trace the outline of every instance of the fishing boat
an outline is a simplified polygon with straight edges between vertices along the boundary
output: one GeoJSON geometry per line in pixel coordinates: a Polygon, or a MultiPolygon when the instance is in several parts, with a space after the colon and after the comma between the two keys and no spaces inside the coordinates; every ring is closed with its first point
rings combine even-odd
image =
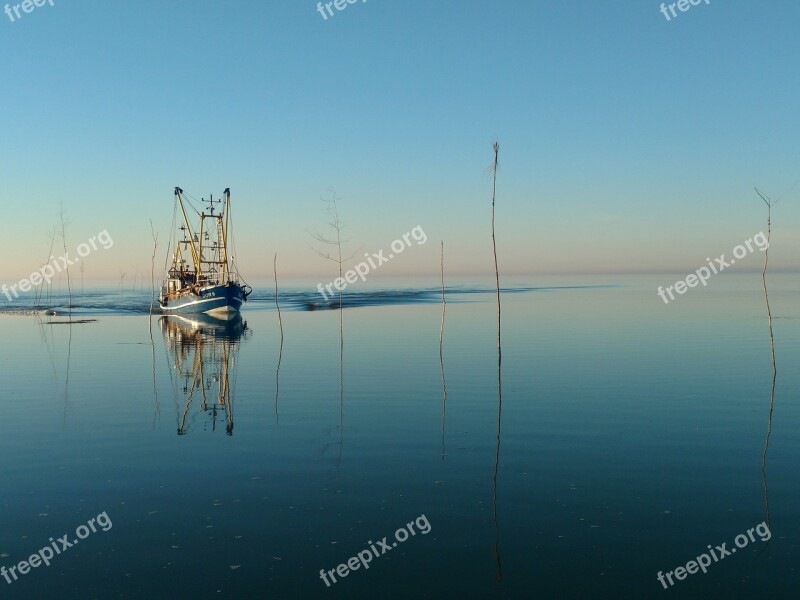
{"type": "Polygon", "coordinates": [[[184,239],[176,239],[172,261],[159,296],[159,304],[164,314],[208,314],[218,317],[228,317],[236,315],[253,290],[241,280],[233,257],[228,250],[230,239],[230,188],[225,188],[222,199],[215,200],[212,194],[208,200],[202,199],[200,204],[208,204],[208,213],[204,205],[198,211],[180,187],[174,189],[175,199],[175,214],[172,221],[175,225],[178,208],[182,216],[183,224],[178,228],[184,239]],[[187,215],[186,204],[197,214],[199,222],[194,230],[187,215]],[[218,212],[215,208],[215,204],[224,204],[218,212]]]}

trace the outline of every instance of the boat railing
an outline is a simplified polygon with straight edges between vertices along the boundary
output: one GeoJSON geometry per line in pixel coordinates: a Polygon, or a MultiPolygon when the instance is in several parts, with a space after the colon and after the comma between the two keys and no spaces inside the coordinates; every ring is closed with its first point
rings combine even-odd
{"type": "Polygon", "coordinates": [[[214,285],[223,285],[230,282],[240,286],[239,275],[231,272],[227,273],[227,278],[223,281],[218,273],[202,273],[198,275],[193,271],[173,268],[168,271],[168,279],[170,291],[178,291],[179,288],[186,287],[194,284],[200,287],[204,287],[214,285]]]}

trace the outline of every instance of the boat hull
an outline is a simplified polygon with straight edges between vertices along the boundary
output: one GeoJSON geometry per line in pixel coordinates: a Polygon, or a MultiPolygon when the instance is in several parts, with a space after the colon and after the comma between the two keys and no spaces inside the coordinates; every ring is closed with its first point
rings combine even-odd
{"type": "Polygon", "coordinates": [[[163,313],[170,314],[209,314],[215,316],[234,316],[238,314],[242,304],[246,299],[244,289],[237,284],[229,283],[230,284],[211,286],[201,289],[198,294],[192,293],[186,294],[174,299],[161,299],[160,304],[163,313]]]}

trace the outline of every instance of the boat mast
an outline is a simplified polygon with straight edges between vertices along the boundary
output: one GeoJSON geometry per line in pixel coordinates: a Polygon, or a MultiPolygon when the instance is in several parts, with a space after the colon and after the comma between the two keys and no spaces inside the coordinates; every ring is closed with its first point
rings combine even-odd
{"type": "Polygon", "coordinates": [[[192,260],[195,268],[196,278],[199,278],[201,271],[199,254],[195,245],[194,235],[188,220],[181,195],[183,191],[180,187],[176,187],[174,192],[180,206],[185,226],[189,234],[189,241],[191,250],[192,260]]]}
{"type": "Polygon", "coordinates": [[[221,283],[227,283],[229,279],[229,273],[227,245],[229,215],[230,209],[230,189],[226,188],[223,192],[225,196],[224,222],[221,233],[221,248],[224,255],[220,257],[223,262],[222,269],[222,279],[221,283]]]}
{"type": "MultiPolygon", "coordinates": [[[[203,274],[203,264],[204,262],[203,253],[204,227],[205,213],[201,207],[198,241],[198,254],[197,283],[201,285],[206,282],[201,282],[200,278],[203,274]]],[[[200,199],[203,203],[204,200],[200,199]]]]}

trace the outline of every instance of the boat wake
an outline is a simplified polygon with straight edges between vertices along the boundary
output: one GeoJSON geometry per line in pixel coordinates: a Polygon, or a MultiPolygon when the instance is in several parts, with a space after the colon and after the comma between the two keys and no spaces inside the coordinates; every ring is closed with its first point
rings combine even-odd
{"type": "MultiPolygon", "coordinates": [[[[67,296],[52,296],[46,306],[25,304],[22,297],[13,303],[0,304],[0,315],[9,315],[43,317],[65,317],[80,318],[121,315],[148,315],[151,309],[151,294],[149,290],[138,290],[130,292],[96,291],[73,295],[71,303],[67,296]]],[[[441,303],[441,288],[426,288],[391,289],[364,291],[347,291],[342,294],[341,309],[367,307],[441,303]]],[[[309,311],[340,309],[339,297],[325,299],[315,290],[297,290],[287,289],[279,292],[279,302],[282,310],[309,311]]],[[[447,288],[448,303],[491,301],[494,288],[480,286],[452,286],[447,288]]],[[[504,294],[544,293],[575,290],[618,287],[615,285],[587,285],[577,286],[506,287],[500,290],[504,294]]],[[[273,291],[266,287],[253,291],[243,312],[258,310],[275,310],[275,299],[273,291]]],[[[153,314],[163,314],[156,302],[152,310],[153,314]]]]}

